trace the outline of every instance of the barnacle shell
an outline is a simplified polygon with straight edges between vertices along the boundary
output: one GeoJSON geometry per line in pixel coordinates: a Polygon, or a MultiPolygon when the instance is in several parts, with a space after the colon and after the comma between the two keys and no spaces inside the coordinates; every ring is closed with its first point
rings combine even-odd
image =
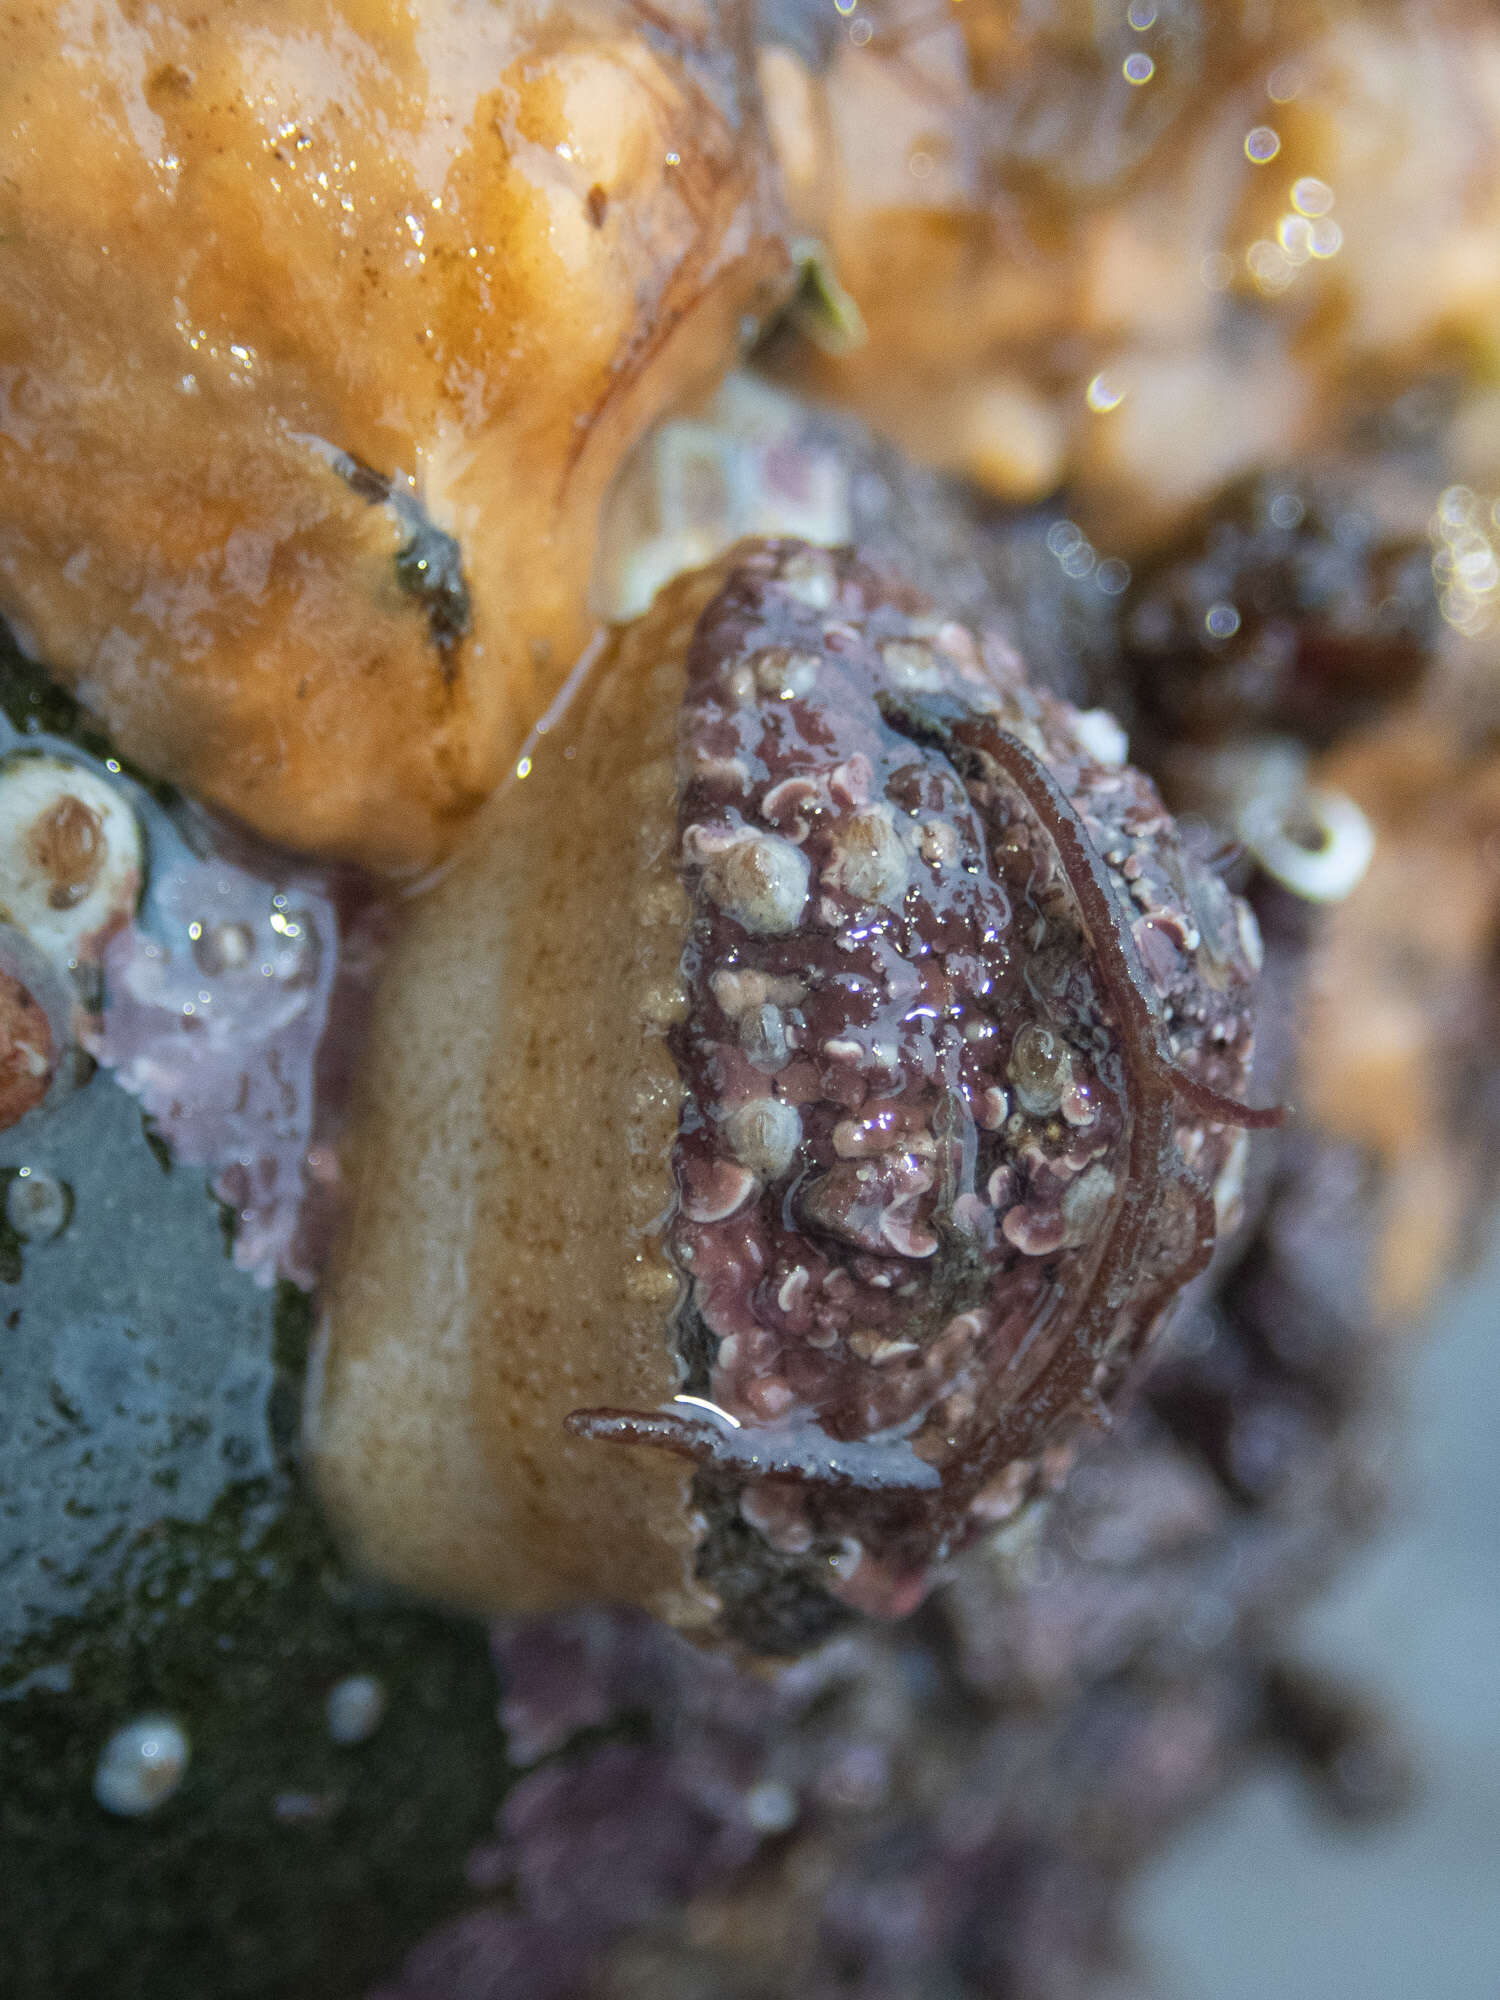
{"type": "Polygon", "coordinates": [[[942,617],[852,558],[793,543],[751,543],[672,587],[603,656],[575,705],[495,803],[476,849],[413,914],[382,998],[354,1155],[353,1222],[332,1287],[309,1436],[328,1503],[368,1559],[408,1583],[478,1604],[530,1608],[613,1596],[778,1652],[815,1638],[838,1605],[898,1616],[919,1601],[939,1563],[1056,1475],[1080,1423],[1100,1417],[1184,1280],[1204,1264],[1238,1170],[1251,1035],[1253,924],[1180,839],[1148,780],[1109,755],[1066,705],[1033,689],[1013,652],[942,617]]]}
{"type": "Polygon", "coordinates": [[[0,759],[0,920],[12,926],[60,967],[98,956],[108,938],[129,920],[140,892],[143,870],[142,836],[134,812],[122,792],[86,765],[54,755],[21,751],[0,759]]]}
{"type": "Polygon", "coordinates": [[[28,645],[100,711],[121,750],[293,847],[408,869],[431,861],[489,789],[570,667],[590,629],[585,597],[600,498],[623,452],[663,406],[721,363],[782,268],[734,6],[658,10],[650,39],[624,0],[555,7],[311,4],[137,10],[105,1],[85,8],[21,7],[7,17],[0,126],[0,607],[28,645]]]}

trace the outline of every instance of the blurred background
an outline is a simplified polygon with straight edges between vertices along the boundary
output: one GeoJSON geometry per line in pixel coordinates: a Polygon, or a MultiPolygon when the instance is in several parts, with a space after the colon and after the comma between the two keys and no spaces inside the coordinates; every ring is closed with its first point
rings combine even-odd
{"type": "Polygon", "coordinates": [[[1293,1777],[1280,1771],[1258,1775],[1176,1843],[1144,1884],[1136,1928],[1160,2000],[1267,2000],[1283,1994],[1309,2000],[1491,2000],[1500,1990],[1500,1560],[1500,1456],[1494,1441],[1500,1407],[1500,1247],[1483,1268],[1456,1290],[1412,1355],[1391,1519],[1367,1553],[1301,1623],[1307,1657],[1376,1689],[1405,1727],[1419,1762],[1421,1791],[1405,1817],[1370,1831],[1347,1830],[1317,1816],[1293,1777]]]}

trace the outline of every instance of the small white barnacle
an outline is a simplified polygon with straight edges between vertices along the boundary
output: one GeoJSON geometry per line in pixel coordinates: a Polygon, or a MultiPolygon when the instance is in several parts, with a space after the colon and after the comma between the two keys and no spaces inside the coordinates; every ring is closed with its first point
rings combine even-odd
{"type": "Polygon", "coordinates": [[[1010,1110],[1008,1095],[1003,1088],[993,1084],[986,1087],[980,1092],[975,1111],[976,1122],[982,1130],[997,1131],[1004,1125],[1010,1110]]]}
{"type": "Polygon", "coordinates": [[[1124,767],[1128,757],[1128,740],[1125,730],[1112,714],[1101,707],[1079,712],[1074,718],[1074,732],[1087,754],[1100,764],[1110,768],[1124,767]]]}
{"type": "Polygon", "coordinates": [[[1239,833],[1245,844],[1270,875],[1297,896],[1311,902],[1332,903],[1346,899],[1363,879],[1374,853],[1375,836],[1367,818],[1351,797],[1328,788],[1310,787],[1285,812],[1253,802],[1240,816],[1239,833]]]}
{"type": "Polygon", "coordinates": [[[1073,1080],[1071,1053],[1065,1041],[1051,1029],[1038,1022],[1028,1021],[1017,1031],[1007,1067],[1019,1106],[1032,1116],[1046,1117],[1057,1111],[1073,1080]]]}
{"type": "Polygon", "coordinates": [[[755,681],[761,693],[783,699],[809,695],[815,686],[820,661],[815,654],[779,646],[766,649],[755,660],[755,681]]]}
{"type": "Polygon", "coordinates": [[[755,1068],[765,1074],[774,1074],[786,1067],[790,1057],[790,1050],[785,1019],[780,1009],[766,1002],[747,1011],[739,1020],[739,1041],[744,1054],[755,1068]]]}
{"type": "Polygon", "coordinates": [[[140,889],[143,845],[135,812],[120,791],[84,764],[57,755],[20,751],[0,761],[0,915],[54,963],[95,956],[105,939],[131,916],[140,889]]]}
{"type": "Polygon", "coordinates": [[[809,867],[805,856],[793,843],[771,834],[749,834],[724,848],[710,853],[704,862],[703,883],[708,896],[727,914],[753,934],[780,935],[795,929],[808,899],[809,867]]]}
{"type": "Polygon", "coordinates": [[[851,814],[832,834],[833,857],[824,877],[863,903],[896,904],[907,887],[909,864],[908,852],[896,829],[889,807],[877,807],[851,814]]]}
{"type": "Polygon", "coordinates": [[[795,1159],[802,1135],[801,1118],[796,1107],[773,1097],[750,1100],[728,1113],[723,1122],[724,1135],[731,1149],[743,1166],[765,1179],[775,1179],[785,1172],[795,1159]]]}
{"type": "Polygon", "coordinates": [[[94,1798],[103,1809],[120,1817],[139,1817],[155,1811],[176,1793],[186,1773],[190,1755],[189,1741],[183,1727],[169,1715],[145,1715],[123,1724],[107,1740],[96,1764],[93,1781],[94,1798]]]}
{"type": "Polygon", "coordinates": [[[748,1167],[733,1160],[714,1159],[682,1169],[681,1212],[691,1222],[707,1224],[723,1220],[738,1211],[756,1193],[757,1177],[748,1167]]]}
{"type": "Polygon", "coordinates": [[[934,648],[923,640],[888,640],[880,649],[882,662],[895,685],[901,689],[913,692],[941,692],[949,679],[934,648]]]}
{"type": "Polygon", "coordinates": [[[833,605],[837,592],[837,582],[830,557],[825,551],[805,545],[785,558],[779,568],[778,580],[783,588],[799,602],[814,610],[827,610],[833,605]]]}

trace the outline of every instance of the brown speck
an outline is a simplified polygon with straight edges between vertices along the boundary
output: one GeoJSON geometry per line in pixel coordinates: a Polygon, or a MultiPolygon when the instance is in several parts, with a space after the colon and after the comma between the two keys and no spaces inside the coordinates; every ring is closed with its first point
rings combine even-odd
{"type": "Polygon", "coordinates": [[[153,103],[160,98],[184,98],[191,94],[194,78],[190,71],[179,65],[167,63],[155,70],[148,80],[146,88],[148,101],[153,103]]]}
{"type": "Polygon", "coordinates": [[[590,188],[585,199],[585,208],[590,223],[596,228],[602,227],[608,211],[608,197],[602,185],[595,183],[590,188]]]}
{"type": "Polygon", "coordinates": [[[53,1039],[47,1016],[26,987],[10,975],[0,971],[0,1129],[7,1129],[40,1104],[46,1095],[55,1066],[53,1039]]]}

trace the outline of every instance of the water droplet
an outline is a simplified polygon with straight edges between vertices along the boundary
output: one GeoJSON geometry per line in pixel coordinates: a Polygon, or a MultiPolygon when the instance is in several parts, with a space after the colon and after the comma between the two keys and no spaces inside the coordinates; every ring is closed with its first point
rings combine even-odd
{"type": "Polygon", "coordinates": [[[1264,164],[1275,158],[1281,149],[1281,139],[1273,127],[1260,125],[1251,129],[1244,141],[1245,156],[1254,164],[1264,164]]]}
{"type": "Polygon", "coordinates": [[[1276,239],[1290,263],[1295,264],[1305,263],[1311,255],[1311,239],[1312,225],[1302,215],[1287,213],[1280,218],[1277,225],[1276,239]]]}
{"type": "Polygon", "coordinates": [[[48,1174],[23,1168],[10,1182],[5,1197],[6,1221],[23,1241],[37,1243],[51,1241],[63,1231],[71,1217],[73,1206],[72,1192],[66,1184],[48,1174]]]}
{"type": "Polygon", "coordinates": [[[1259,288],[1263,291],[1274,293],[1285,290],[1295,274],[1295,268],[1279,244],[1269,239],[1262,238],[1252,243],[1246,254],[1246,262],[1259,288]]]}
{"type": "Polygon", "coordinates": [[[329,1737],[335,1744],[352,1747],[368,1741],[377,1731],[386,1711],[388,1695],[385,1685],[377,1676],[365,1673],[346,1676],[329,1689],[325,1705],[326,1725],[329,1737]]]}
{"type": "Polygon", "coordinates": [[[785,1784],[768,1780],[752,1786],[744,1798],[746,1815],[754,1830],[764,1835],[774,1835],[788,1830],[798,1818],[798,1805],[795,1795],[785,1784]]]}
{"type": "Polygon", "coordinates": [[[1224,602],[1219,602],[1210,606],[1205,616],[1205,627],[1210,637],[1223,640],[1233,637],[1240,630],[1241,616],[1234,605],[1224,602]]]}
{"type": "Polygon", "coordinates": [[[1069,520],[1060,520],[1051,524],[1046,537],[1046,544],[1050,553],[1060,559],[1078,546],[1083,539],[1082,532],[1069,520]]]}
{"type": "Polygon", "coordinates": [[[119,1728],[106,1743],[95,1768],[93,1790],[97,1803],[106,1810],[122,1817],[138,1817],[157,1809],[177,1791],[186,1772],[190,1753],[188,1739],[180,1725],[170,1717],[157,1715],[136,1718],[119,1728]]]}
{"type": "Polygon", "coordinates": [[[1155,74],[1155,63],[1151,56],[1143,51],[1133,51],[1126,57],[1122,66],[1123,74],[1128,83],[1138,86],[1148,83],[1155,74]]]}
{"type": "Polygon", "coordinates": [[[1314,219],[1325,216],[1334,205],[1334,193],[1328,184],[1314,177],[1300,177],[1292,184],[1291,201],[1293,207],[1301,216],[1314,219]]]}
{"type": "Polygon", "coordinates": [[[321,941],[310,915],[306,910],[298,908],[273,913],[269,923],[280,939],[274,957],[276,976],[289,985],[309,985],[317,979],[321,963],[321,941]]]}

